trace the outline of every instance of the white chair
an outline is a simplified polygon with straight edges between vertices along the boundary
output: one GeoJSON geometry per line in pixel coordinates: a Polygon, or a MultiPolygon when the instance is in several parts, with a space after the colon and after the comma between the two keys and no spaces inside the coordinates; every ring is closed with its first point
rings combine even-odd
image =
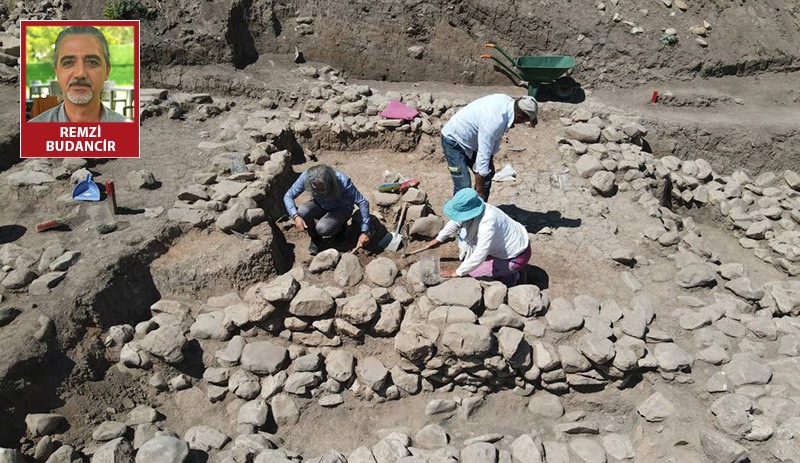
{"type": "Polygon", "coordinates": [[[116,104],[121,102],[123,104],[123,108],[127,104],[127,100],[123,92],[123,97],[118,97],[115,90],[116,85],[114,81],[107,80],[104,84],[101,99],[108,102],[109,106],[112,110],[116,111],[116,104]]]}
{"type": "Polygon", "coordinates": [[[41,95],[43,88],[41,85],[41,81],[39,80],[31,80],[29,83],[29,94],[30,94],[29,98],[33,98],[41,95]]]}

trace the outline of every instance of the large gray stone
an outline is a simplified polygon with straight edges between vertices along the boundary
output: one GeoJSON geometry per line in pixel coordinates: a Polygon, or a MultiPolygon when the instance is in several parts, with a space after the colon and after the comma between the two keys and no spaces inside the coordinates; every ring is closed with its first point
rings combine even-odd
{"type": "Polygon", "coordinates": [[[321,273],[336,266],[340,258],[340,254],[338,250],[332,248],[323,251],[314,257],[309,265],[309,271],[312,273],[321,273]]]}
{"type": "Polygon", "coordinates": [[[586,123],[578,123],[570,126],[565,129],[565,135],[569,138],[585,143],[596,143],[600,140],[601,132],[600,127],[594,124],[586,123]]]}
{"type": "Polygon", "coordinates": [[[160,326],[160,327],[146,335],[140,342],[140,347],[145,351],[159,358],[172,365],[177,365],[184,361],[183,350],[187,343],[183,329],[175,325],[160,326]]]}
{"type": "Polygon", "coordinates": [[[267,285],[260,287],[259,292],[264,299],[270,302],[287,301],[291,301],[297,293],[300,287],[299,283],[296,280],[290,273],[286,273],[277,277],[267,284],[267,285]]]}
{"type": "Polygon", "coordinates": [[[549,305],[549,299],[543,295],[538,287],[534,285],[525,284],[514,286],[508,290],[507,298],[508,304],[515,312],[525,317],[530,317],[534,315],[539,315],[545,312],[549,305]]]}
{"type": "Polygon", "coordinates": [[[581,337],[578,347],[583,354],[592,362],[595,364],[604,364],[610,361],[614,358],[615,352],[614,344],[608,339],[600,335],[593,333],[589,333],[581,337]]]}
{"type": "Polygon", "coordinates": [[[327,314],[335,305],[333,298],[324,290],[315,286],[309,286],[300,289],[290,303],[289,311],[292,315],[307,317],[317,317],[327,314]]]}
{"type": "Polygon", "coordinates": [[[509,327],[501,327],[498,331],[496,335],[498,343],[498,349],[504,360],[514,367],[523,368],[530,365],[532,359],[531,355],[532,349],[529,343],[525,340],[525,336],[522,330],[509,327]]]}
{"type": "Polygon", "coordinates": [[[498,463],[498,449],[492,444],[488,442],[475,442],[462,448],[459,457],[459,463],[498,463]]]}
{"type": "Polygon", "coordinates": [[[616,191],[615,178],[616,178],[614,173],[606,171],[600,171],[592,175],[590,183],[595,190],[601,195],[607,197],[613,196],[616,191]]]}
{"type": "MultiPolygon", "coordinates": [[[[7,274],[0,284],[3,287],[7,289],[19,289],[23,288],[36,279],[37,276],[34,272],[27,268],[20,268],[13,270],[7,274]]],[[[4,274],[0,274],[1,277],[4,274]]]]}
{"type": "Polygon", "coordinates": [[[24,170],[9,174],[6,178],[9,185],[13,187],[18,187],[40,185],[57,181],[53,176],[45,172],[31,171],[24,170]]]}
{"type": "Polygon", "coordinates": [[[442,336],[442,343],[454,353],[457,357],[474,357],[483,356],[489,353],[494,346],[494,337],[490,329],[483,326],[470,324],[454,324],[447,327],[442,336]]]}
{"type": "Polygon", "coordinates": [[[756,405],[749,397],[739,394],[727,394],[715,400],[711,405],[709,409],[715,417],[718,428],[724,431],[729,435],[735,438],[741,438],[747,435],[752,429],[751,414],[756,405]]]}
{"type": "Polygon", "coordinates": [[[64,416],[56,414],[44,413],[37,414],[28,414],[25,419],[26,426],[31,435],[35,437],[50,435],[54,433],[66,420],[64,416]]]}
{"type": "Polygon", "coordinates": [[[154,437],[142,445],[139,449],[136,455],[135,463],[184,463],[189,453],[189,446],[187,442],[175,437],[162,435],[154,437]]]}
{"type": "Polygon", "coordinates": [[[126,424],[132,426],[149,423],[153,423],[158,420],[159,416],[157,410],[151,407],[144,405],[139,405],[129,412],[126,424]]]}
{"type": "Polygon", "coordinates": [[[735,355],[732,361],[723,367],[723,371],[733,386],[738,387],[748,385],[759,385],[768,384],[772,378],[772,369],[762,361],[750,357],[745,355],[735,355]]]}
{"type": "Polygon", "coordinates": [[[569,447],[573,453],[577,458],[577,463],[606,463],[606,455],[603,446],[595,440],[584,437],[578,437],[573,439],[569,443],[569,447]]]}
{"type": "Polygon", "coordinates": [[[680,286],[684,288],[691,288],[703,286],[712,286],[716,284],[716,272],[709,264],[694,264],[685,267],[677,272],[675,278],[675,282],[680,286]]]}
{"type": "Polygon", "coordinates": [[[268,341],[259,341],[246,344],[242,352],[241,359],[242,366],[248,370],[258,375],[272,375],[282,370],[288,366],[289,360],[289,353],[287,349],[276,345],[268,341]]]}
{"type": "Polygon", "coordinates": [[[482,304],[482,289],[479,281],[472,278],[453,278],[439,285],[431,287],[427,291],[427,297],[437,305],[444,306],[460,306],[465,307],[471,310],[475,310],[482,304]]]}
{"type": "Polygon", "coordinates": [[[228,384],[227,389],[234,394],[245,400],[251,400],[257,397],[261,391],[259,377],[247,370],[239,369],[232,374],[228,380],[228,384]]]}
{"type": "Polygon", "coordinates": [[[576,161],[576,172],[583,178],[590,178],[597,173],[604,170],[603,166],[599,159],[593,155],[589,154],[585,154],[576,161]]]}
{"type": "Polygon", "coordinates": [[[30,284],[28,291],[32,294],[37,295],[41,295],[48,294],[52,288],[56,287],[64,278],[67,272],[48,272],[32,281],[30,284]]]}
{"type": "Polygon", "coordinates": [[[378,313],[379,307],[371,293],[367,292],[362,292],[348,299],[338,314],[340,316],[349,322],[358,325],[366,324],[372,321],[378,313]]]}
{"type": "Polygon", "coordinates": [[[557,419],[564,415],[564,408],[558,396],[544,391],[540,392],[536,392],[528,403],[528,410],[535,415],[553,419],[557,419]]]}
{"type": "Polygon", "coordinates": [[[269,405],[261,398],[244,403],[240,408],[237,417],[237,423],[257,427],[263,426],[267,421],[269,413],[269,405]]]}
{"type": "Polygon", "coordinates": [[[325,360],[325,368],[328,376],[342,383],[347,383],[353,377],[355,364],[355,359],[351,353],[341,349],[330,351],[325,360]]]}
{"type": "Polygon", "coordinates": [[[402,306],[399,302],[396,301],[391,303],[381,305],[378,319],[374,324],[373,329],[376,335],[381,336],[393,336],[399,330],[403,320],[404,310],[402,306]]]}
{"type": "Polygon", "coordinates": [[[368,279],[374,284],[383,287],[388,287],[392,285],[398,273],[397,265],[390,259],[383,257],[378,257],[369,263],[366,267],[366,274],[368,279]]]}
{"type": "Polygon", "coordinates": [[[300,418],[300,411],[292,398],[286,394],[278,394],[271,400],[272,414],[279,429],[284,426],[296,424],[300,418]]]}
{"type": "Polygon", "coordinates": [[[92,456],[91,463],[134,463],[134,450],[130,442],[121,437],[119,437],[106,443],[99,447],[92,456]]]}
{"type": "MultiPolygon", "coordinates": [[[[62,445],[51,454],[46,461],[46,463],[83,463],[84,459],[76,451],[72,446],[66,445],[62,445]]],[[[12,460],[8,463],[25,463],[24,460],[20,458],[19,462],[12,460]]],[[[0,461],[2,461],[1,457],[0,461]]]]}
{"type": "Polygon", "coordinates": [[[248,222],[247,221],[247,208],[239,202],[235,203],[224,212],[220,214],[215,223],[218,228],[223,231],[240,230],[244,228],[248,222]]]}
{"type": "Polygon", "coordinates": [[[443,228],[445,223],[441,217],[432,215],[415,220],[409,232],[412,236],[424,239],[431,239],[436,237],[443,228]]]}
{"type": "Polygon", "coordinates": [[[365,358],[360,362],[359,375],[366,385],[375,391],[380,391],[385,387],[387,378],[389,377],[389,371],[377,357],[370,356],[365,358]]]}
{"type": "Polygon", "coordinates": [[[347,456],[348,463],[377,463],[373,455],[372,451],[368,448],[362,446],[357,448],[347,456]]]}
{"type": "Polygon", "coordinates": [[[359,261],[358,256],[351,253],[344,253],[341,257],[334,271],[334,281],[339,285],[345,287],[353,286],[359,283],[363,278],[364,274],[364,270],[359,261]]]}
{"type": "Polygon", "coordinates": [[[511,451],[514,463],[544,463],[543,449],[540,443],[532,436],[528,434],[524,434],[515,439],[511,444],[511,451]]]}
{"type": "Polygon", "coordinates": [[[700,443],[705,454],[712,463],[741,463],[748,461],[749,453],[746,448],[742,446],[718,432],[713,430],[702,430],[700,433],[700,443]]]}
{"type": "Polygon", "coordinates": [[[750,279],[742,277],[731,280],[725,283],[725,287],[741,298],[753,301],[757,301],[763,298],[765,294],[764,288],[759,287],[754,287],[754,285],[750,279]]]}
{"type": "Polygon", "coordinates": [[[97,441],[106,442],[120,437],[124,437],[128,429],[127,425],[123,423],[112,421],[105,421],[98,426],[92,433],[92,438],[97,441]]]}
{"type": "Polygon", "coordinates": [[[441,328],[444,328],[449,325],[457,323],[465,323],[474,324],[478,319],[477,315],[468,308],[459,306],[442,306],[432,310],[428,316],[428,322],[441,328]]]}
{"type": "Polygon", "coordinates": [[[675,343],[657,343],[654,351],[654,355],[660,368],[666,371],[674,371],[691,369],[694,361],[693,357],[687,352],[675,343]]]}
{"type": "Polygon", "coordinates": [[[675,408],[673,404],[659,392],[656,392],[641,404],[637,408],[638,413],[648,421],[653,422],[659,422],[673,415],[675,411],[675,408]]]}
{"type": "Polygon", "coordinates": [[[562,333],[580,329],[583,325],[584,321],[584,317],[579,312],[575,310],[572,304],[566,298],[557,298],[551,301],[550,307],[545,317],[551,330],[562,333]]]}
{"type": "Polygon", "coordinates": [[[226,340],[230,338],[230,333],[223,323],[225,315],[222,311],[216,311],[212,312],[199,314],[190,328],[190,335],[196,339],[203,339],[226,340]]]}
{"type": "Polygon", "coordinates": [[[409,360],[414,361],[427,360],[434,352],[435,346],[440,334],[440,330],[436,326],[428,324],[417,324],[401,330],[395,338],[395,349],[404,357],[409,360]]]}
{"type": "Polygon", "coordinates": [[[632,460],[635,456],[635,451],[633,441],[628,435],[612,433],[603,435],[602,439],[602,443],[606,453],[613,458],[617,460],[632,460]]]}

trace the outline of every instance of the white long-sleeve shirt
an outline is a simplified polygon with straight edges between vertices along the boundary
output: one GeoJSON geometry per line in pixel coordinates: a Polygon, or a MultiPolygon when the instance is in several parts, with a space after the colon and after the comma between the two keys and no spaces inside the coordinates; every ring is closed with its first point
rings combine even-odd
{"type": "Polygon", "coordinates": [[[515,117],[514,108],[514,98],[504,94],[493,94],[475,100],[457,112],[445,125],[442,130],[442,136],[449,138],[457,143],[471,155],[477,154],[473,168],[474,172],[485,177],[489,175],[491,158],[499,149],[503,134],[512,126],[515,117]]]}
{"type": "MultiPolygon", "coordinates": [[[[465,276],[474,270],[490,256],[494,258],[509,260],[514,258],[527,249],[529,245],[529,236],[524,226],[512,219],[501,210],[487,203],[486,208],[480,219],[476,242],[473,251],[461,264],[456,270],[457,276],[465,276]]],[[[443,242],[459,232],[459,247],[466,246],[464,232],[463,223],[450,220],[436,237],[437,241],[443,242]]]]}

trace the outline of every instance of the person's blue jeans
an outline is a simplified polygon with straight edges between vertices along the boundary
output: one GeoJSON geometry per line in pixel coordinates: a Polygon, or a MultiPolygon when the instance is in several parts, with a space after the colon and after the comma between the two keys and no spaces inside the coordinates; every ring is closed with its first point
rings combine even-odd
{"type": "MultiPolygon", "coordinates": [[[[470,175],[470,171],[474,165],[475,161],[476,155],[470,157],[464,148],[454,141],[442,135],[441,140],[443,151],[454,186],[453,194],[462,189],[472,187],[472,181],[470,175]]],[[[485,178],[484,185],[484,191],[487,199],[488,199],[491,187],[491,181],[494,174],[494,169],[492,164],[489,176],[485,178]]]]}

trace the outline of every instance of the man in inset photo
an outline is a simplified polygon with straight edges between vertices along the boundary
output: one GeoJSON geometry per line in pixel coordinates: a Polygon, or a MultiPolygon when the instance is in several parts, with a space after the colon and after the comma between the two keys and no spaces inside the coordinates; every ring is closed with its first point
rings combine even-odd
{"type": "Polygon", "coordinates": [[[102,102],[101,95],[104,89],[104,85],[111,71],[111,65],[109,47],[105,36],[99,29],[89,26],[69,26],[59,33],[55,43],[55,58],[54,67],[57,81],[64,98],[62,103],[33,118],[28,122],[130,122],[131,120],[107,107],[102,102]]]}

